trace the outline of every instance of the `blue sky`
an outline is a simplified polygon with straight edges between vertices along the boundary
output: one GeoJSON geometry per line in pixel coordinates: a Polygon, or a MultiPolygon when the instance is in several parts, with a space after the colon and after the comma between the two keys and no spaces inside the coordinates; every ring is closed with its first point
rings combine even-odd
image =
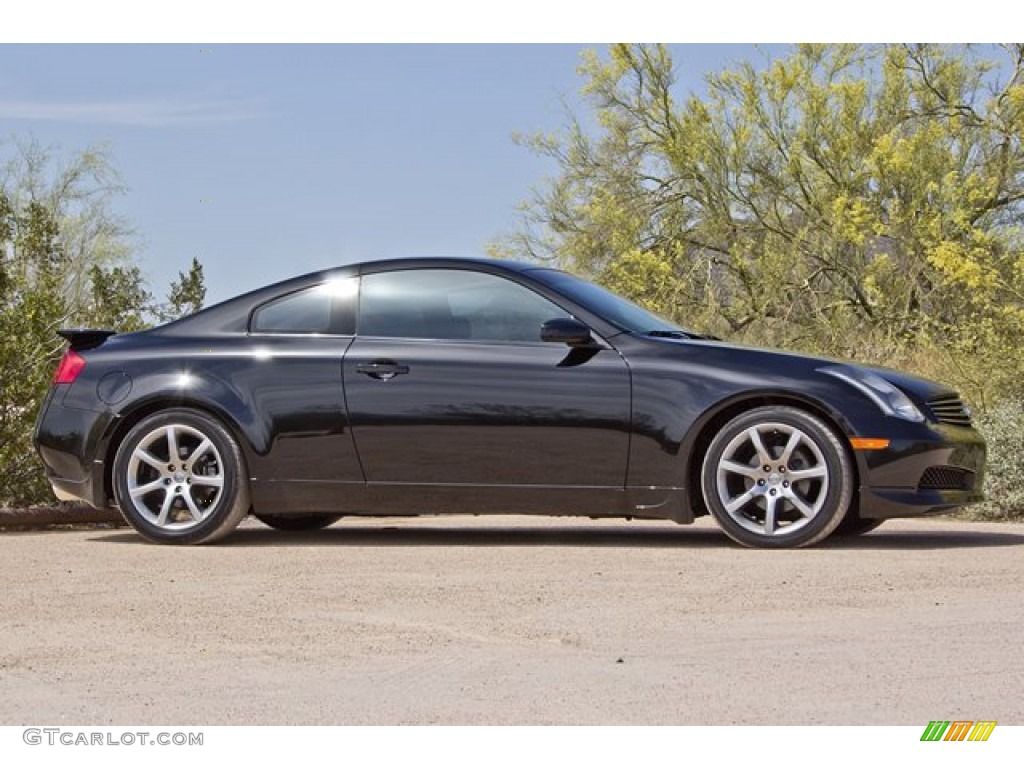
{"type": "MultiPolygon", "coordinates": [[[[513,132],[556,131],[564,122],[565,103],[578,105],[580,45],[6,45],[0,46],[0,138],[31,136],[66,153],[105,142],[129,190],[115,205],[137,232],[137,260],[157,294],[196,256],[205,264],[209,303],[294,274],[358,260],[409,255],[481,255],[488,241],[516,226],[515,208],[555,167],[512,142],[513,132]]],[[[763,60],[764,52],[750,45],[674,45],[682,92],[700,87],[703,73],[739,59],[763,60]]]]}

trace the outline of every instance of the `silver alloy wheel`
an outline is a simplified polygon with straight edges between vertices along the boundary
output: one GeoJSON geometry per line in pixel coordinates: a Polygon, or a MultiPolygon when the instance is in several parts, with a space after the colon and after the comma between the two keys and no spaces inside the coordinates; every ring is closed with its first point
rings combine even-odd
{"type": "Polygon", "coordinates": [[[130,502],[136,512],[150,524],[167,531],[183,531],[198,525],[213,512],[222,496],[224,484],[224,465],[220,453],[210,438],[194,427],[178,423],[172,423],[152,430],[140,440],[131,454],[126,471],[126,483],[130,502]]]}
{"type": "Polygon", "coordinates": [[[807,433],[792,425],[779,422],[761,422],[752,425],[735,436],[722,452],[716,468],[716,489],[723,508],[730,518],[743,528],[758,535],[767,536],[789,535],[803,528],[815,518],[824,506],[829,490],[829,472],[825,457],[820,447],[807,433]]]}

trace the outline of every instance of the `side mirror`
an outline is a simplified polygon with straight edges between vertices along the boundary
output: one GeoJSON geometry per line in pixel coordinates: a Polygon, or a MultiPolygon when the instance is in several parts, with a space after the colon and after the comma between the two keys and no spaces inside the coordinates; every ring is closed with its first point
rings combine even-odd
{"type": "Polygon", "coordinates": [[[591,344],[593,340],[590,329],[587,325],[575,319],[569,318],[556,318],[543,323],[541,330],[541,338],[542,342],[562,343],[572,346],[583,346],[591,344]]]}

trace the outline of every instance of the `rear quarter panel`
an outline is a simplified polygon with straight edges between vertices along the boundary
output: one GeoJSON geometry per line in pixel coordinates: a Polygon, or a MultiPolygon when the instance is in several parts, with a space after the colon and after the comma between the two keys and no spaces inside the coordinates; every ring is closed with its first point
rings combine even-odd
{"type": "Polygon", "coordinates": [[[219,419],[240,443],[254,487],[254,501],[258,496],[258,485],[283,480],[294,482],[362,482],[362,474],[348,427],[341,378],[341,361],[351,337],[302,337],[260,338],[228,334],[218,337],[197,339],[131,335],[112,339],[98,349],[83,353],[88,363],[80,376],[62,395],[63,407],[103,413],[109,416],[101,426],[103,433],[95,442],[95,454],[110,464],[121,440],[134,424],[150,413],[176,407],[200,408],[219,419]],[[128,393],[118,402],[104,402],[102,382],[112,376],[123,376],[131,383],[128,393]]]}

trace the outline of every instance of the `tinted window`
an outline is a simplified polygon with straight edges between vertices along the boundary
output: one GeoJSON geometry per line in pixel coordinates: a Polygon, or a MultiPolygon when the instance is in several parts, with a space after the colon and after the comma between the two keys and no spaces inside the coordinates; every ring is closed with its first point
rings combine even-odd
{"type": "Polygon", "coordinates": [[[264,305],[255,312],[251,326],[252,332],[279,333],[351,333],[354,298],[358,288],[358,278],[342,278],[288,295],[264,305]]]}
{"type": "Polygon", "coordinates": [[[366,336],[501,341],[540,341],[540,326],[549,319],[569,316],[563,309],[525,287],[499,276],[460,270],[409,270],[363,276],[359,312],[359,333],[366,336]]]}

